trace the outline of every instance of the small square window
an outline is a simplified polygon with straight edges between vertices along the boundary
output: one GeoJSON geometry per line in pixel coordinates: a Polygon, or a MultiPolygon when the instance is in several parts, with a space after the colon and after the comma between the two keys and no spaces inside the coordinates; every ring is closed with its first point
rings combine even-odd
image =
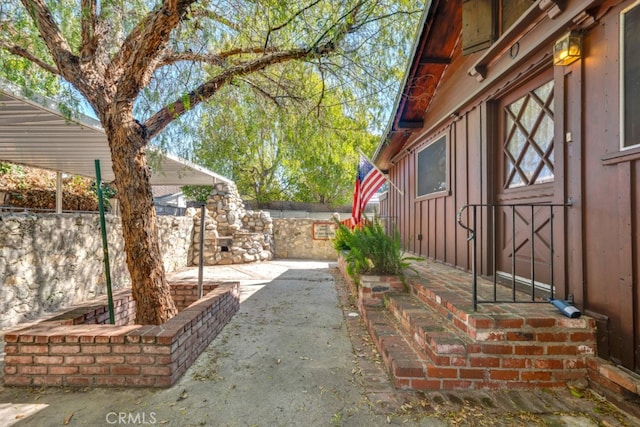
{"type": "Polygon", "coordinates": [[[417,192],[416,196],[419,197],[447,191],[447,140],[446,136],[442,136],[422,150],[417,153],[417,192]]]}

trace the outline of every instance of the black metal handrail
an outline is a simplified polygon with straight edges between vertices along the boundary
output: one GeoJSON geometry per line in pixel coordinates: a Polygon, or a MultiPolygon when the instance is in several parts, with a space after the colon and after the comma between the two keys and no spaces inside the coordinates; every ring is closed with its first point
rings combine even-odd
{"type": "Polygon", "coordinates": [[[483,303],[528,303],[547,302],[546,299],[536,298],[536,290],[534,252],[535,231],[534,208],[549,207],[550,244],[549,267],[550,273],[549,298],[553,299],[555,290],[554,279],[554,208],[564,208],[569,207],[573,204],[570,202],[565,204],[542,203],[520,204],[468,204],[461,207],[457,213],[457,223],[469,233],[467,241],[472,241],[472,258],[471,262],[472,278],[472,289],[473,309],[477,311],[477,305],[483,303]],[[498,299],[497,294],[498,278],[496,260],[497,256],[496,235],[497,231],[496,222],[496,212],[497,208],[506,208],[511,210],[512,225],[511,230],[512,251],[511,262],[511,299],[498,299]],[[485,209],[491,212],[491,239],[490,244],[493,251],[492,263],[493,283],[493,298],[482,300],[478,300],[477,245],[477,225],[478,209],[485,209]],[[516,274],[516,239],[515,218],[516,208],[529,208],[531,212],[531,220],[529,229],[530,235],[529,239],[531,252],[530,291],[530,299],[524,300],[517,298],[516,286],[518,282],[516,274]],[[463,212],[468,209],[472,212],[472,222],[471,226],[464,224],[462,220],[463,212]]]}

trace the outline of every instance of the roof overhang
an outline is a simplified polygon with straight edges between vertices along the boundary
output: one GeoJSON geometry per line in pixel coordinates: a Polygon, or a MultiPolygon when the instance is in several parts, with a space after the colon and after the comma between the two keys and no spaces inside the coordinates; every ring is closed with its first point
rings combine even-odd
{"type": "MultiPolygon", "coordinates": [[[[72,119],[65,118],[56,102],[48,98],[36,95],[27,97],[21,89],[10,83],[0,80],[0,160],[80,176],[95,177],[95,159],[100,161],[102,179],[109,182],[114,180],[110,151],[105,133],[97,120],[85,115],[80,115],[72,119]]],[[[229,179],[187,161],[161,151],[150,145],[146,150],[153,165],[151,180],[151,185],[211,185],[217,182],[232,183],[229,179]]]]}
{"type": "Polygon", "coordinates": [[[402,151],[405,144],[413,134],[422,130],[425,116],[441,78],[452,59],[461,29],[461,3],[456,1],[430,0],[426,3],[404,77],[399,90],[389,122],[373,157],[373,162],[382,170],[388,170],[395,156],[402,151]]]}

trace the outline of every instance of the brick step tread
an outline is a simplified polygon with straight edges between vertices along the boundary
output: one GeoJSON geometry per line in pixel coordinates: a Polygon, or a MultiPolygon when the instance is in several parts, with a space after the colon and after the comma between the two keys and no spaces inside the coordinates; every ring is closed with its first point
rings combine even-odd
{"type": "Polygon", "coordinates": [[[567,334],[587,335],[595,331],[595,320],[584,316],[573,319],[568,318],[559,313],[552,304],[517,304],[517,312],[506,311],[507,304],[493,304],[484,306],[475,313],[469,304],[460,304],[457,297],[450,291],[445,291],[437,287],[429,287],[422,283],[411,282],[412,294],[415,298],[433,311],[447,318],[457,329],[473,339],[480,341],[529,340],[535,340],[538,334],[542,334],[541,338],[546,341],[555,340],[561,342],[567,340],[567,334]]]}
{"type": "MultiPolygon", "coordinates": [[[[580,357],[595,345],[595,329],[585,330],[532,328],[514,329],[505,328],[477,334],[476,337],[471,337],[454,327],[450,319],[443,316],[410,294],[390,294],[385,295],[386,306],[409,343],[429,362],[441,367],[452,366],[476,367],[479,359],[486,356],[524,358],[531,354],[552,357],[562,354],[569,358],[580,357]]],[[[576,319],[565,319],[571,321],[576,319]]]]}
{"type": "Polygon", "coordinates": [[[424,358],[415,351],[401,331],[394,320],[384,308],[368,307],[366,310],[366,321],[368,329],[379,352],[383,358],[388,369],[396,385],[400,384],[404,385],[423,380],[427,377],[427,367],[424,358]]]}
{"type": "Polygon", "coordinates": [[[523,342],[519,343],[472,343],[467,345],[467,354],[453,354],[439,355],[420,349],[416,342],[409,337],[395,316],[382,306],[365,306],[363,314],[369,332],[382,358],[394,385],[398,389],[424,390],[502,388],[560,387],[568,380],[584,377],[584,364],[583,357],[577,345],[546,346],[550,352],[544,352],[538,343],[523,342]]]}
{"type": "Polygon", "coordinates": [[[458,355],[462,356],[467,354],[467,347],[473,344],[473,340],[452,326],[450,321],[417,299],[408,294],[389,294],[385,295],[387,309],[395,317],[406,336],[410,337],[421,350],[437,356],[448,355],[458,355]]]}
{"type": "Polygon", "coordinates": [[[478,353],[467,356],[441,356],[430,359],[418,353],[402,330],[397,320],[387,310],[377,307],[367,307],[365,317],[367,327],[375,345],[381,355],[395,388],[400,389],[423,390],[504,388],[509,384],[517,388],[530,388],[536,385],[547,387],[558,387],[563,385],[565,380],[585,376],[581,370],[570,376],[562,369],[564,365],[562,358],[552,357],[534,356],[535,361],[528,355],[518,356],[478,353]]]}

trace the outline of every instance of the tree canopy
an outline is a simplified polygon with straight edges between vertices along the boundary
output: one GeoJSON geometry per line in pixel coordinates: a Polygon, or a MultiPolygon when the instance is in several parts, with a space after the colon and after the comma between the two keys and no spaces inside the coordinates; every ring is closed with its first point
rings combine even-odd
{"type": "Polygon", "coordinates": [[[334,206],[348,202],[352,191],[355,166],[358,160],[358,149],[370,151],[377,139],[367,131],[366,108],[352,109],[353,117],[345,116],[345,107],[333,92],[323,94],[323,104],[316,103],[323,82],[311,70],[307,70],[300,99],[283,99],[276,104],[245,84],[223,89],[216,98],[216,102],[204,110],[196,138],[195,153],[196,161],[234,180],[243,196],[258,202],[281,200],[323,203],[334,206]]]}
{"type": "MultiPolygon", "coordinates": [[[[137,323],[160,324],[176,313],[164,272],[149,181],[150,173],[146,147],[175,121],[187,127],[200,105],[212,99],[225,88],[242,85],[252,88],[276,104],[282,98],[296,98],[296,80],[301,79],[293,67],[290,80],[286,65],[298,61],[313,68],[323,82],[315,103],[321,105],[333,88],[350,87],[348,105],[367,97],[387,97],[391,81],[399,82],[402,58],[397,52],[409,49],[413,25],[422,6],[408,0],[308,0],[302,3],[277,0],[166,0],[160,1],[124,0],[0,0],[0,48],[3,67],[9,57],[17,57],[23,73],[31,73],[24,83],[50,82],[47,73],[59,78],[60,85],[73,87],[91,107],[103,126],[111,150],[133,296],[137,303],[137,323]]],[[[10,71],[8,76],[19,80],[20,71],[10,71]]],[[[372,114],[379,115],[384,109],[374,109],[372,114]]]]}

